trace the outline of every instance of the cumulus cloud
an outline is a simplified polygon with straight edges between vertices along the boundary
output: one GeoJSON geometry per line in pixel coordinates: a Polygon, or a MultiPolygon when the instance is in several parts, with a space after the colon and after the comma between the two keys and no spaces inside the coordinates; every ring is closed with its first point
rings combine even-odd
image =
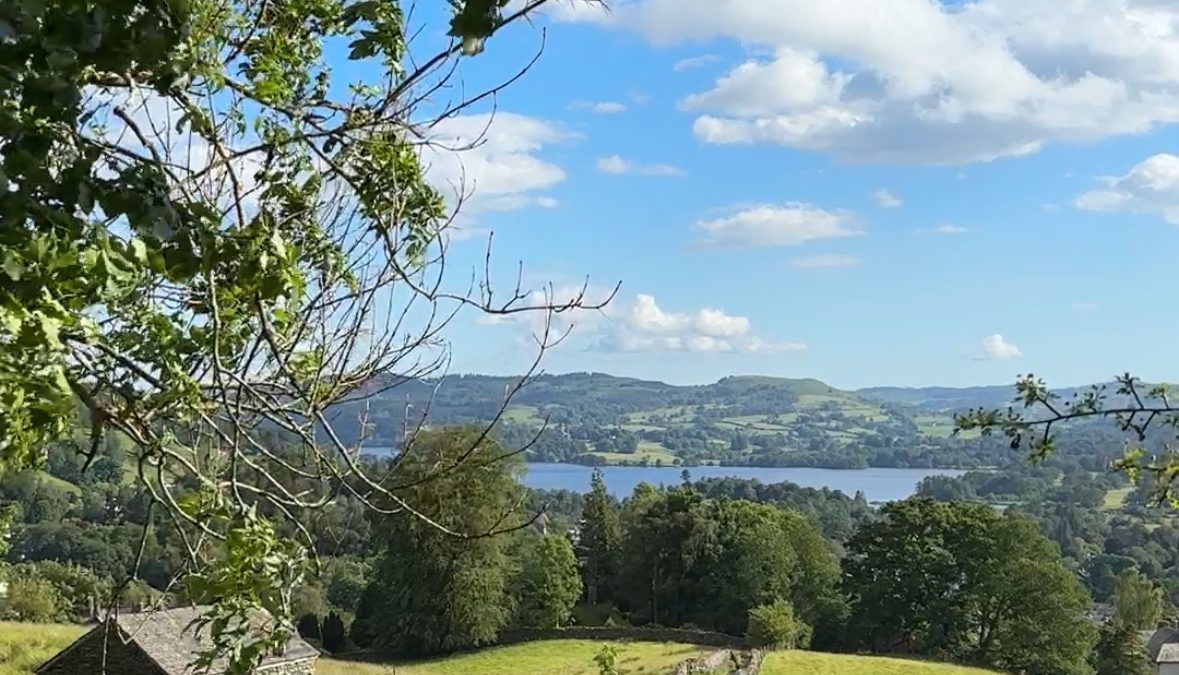
{"type": "Polygon", "coordinates": [[[617,174],[634,174],[652,176],[682,176],[687,174],[684,170],[672,165],[659,163],[653,164],[645,164],[633,162],[625,159],[617,154],[597,159],[597,168],[604,173],[617,174]]]}
{"type": "Polygon", "coordinates": [[[468,216],[482,212],[514,210],[532,206],[546,208],[556,207],[556,199],[542,192],[565,180],[566,174],[561,167],[542,158],[541,154],[546,146],[574,141],[580,136],[556,123],[514,113],[500,112],[493,115],[483,114],[462,115],[444,120],[433,128],[429,144],[422,151],[428,180],[446,194],[463,200],[463,213],[468,216]]]}
{"type": "Polygon", "coordinates": [[[684,98],[683,106],[697,114],[693,129],[698,138],[711,143],[772,143],[826,152],[852,160],[944,164],[974,162],[1035,152],[1048,143],[1093,141],[1113,135],[1138,134],[1179,119],[1179,3],[1139,0],[1049,3],[1020,0],[975,0],[964,4],[925,0],[736,0],[618,0],[608,13],[590,9],[563,12],[561,20],[586,20],[639,32],[656,45],[697,44],[723,40],[739,40],[754,55],[717,79],[712,87],[684,98]]]}
{"type": "Polygon", "coordinates": [[[1003,335],[996,333],[984,339],[981,345],[981,350],[973,359],[983,361],[996,360],[1008,360],[1022,356],[1021,350],[1013,344],[1008,341],[1003,335]]]}
{"type": "Polygon", "coordinates": [[[780,205],[756,205],[736,211],[726,216],[696,223],[696,227],[703,235],[698,244],[708,246],[792,246],[815,240],[850,237],[862,233],[852,227],[852,216],[847,212],[826,210],[808,203],[790,202],[780,205]]]}
{"type": "Polygon", "coordinates": [[[858,257],[844,254],[821,254],[812,256],[796,257],[789,260],[788,264],[792,267],[803,269],[818,269],[848,267],[859,265],[861,261],[858,257]]]}
{"type": "Polygon", "coordinates": [[[715,54],[705,54],[697,56],[685,58],[678,61],[673,65],[673,70],[679,72],[699,67],[720,61],[720,57],[715,54]]]}
{"type": "Polygon", "coordinates": [[[775,342],[753,335],[751,322],[747,317],[731,315],[721,309],[705,307],[693,312],[668,312],[659,306],[654,296],[647,294],[638,294],[632,302],[619,308],[608,308],[607,313],[611,320],[609,325],[594,346],[596,350],[620,352],[762,353],[776,353],[806,350],[806,344],[794,342],[775,342]]]}
{"type": "Polygon", "coordinates": [[[617,114],[626,111],[627,107],[624,103],[613,101],[602,101],[598,102],[582,101],[572,103],[569,107],[576,110],[577,109],[588,110],[596,114],[604,115],[617,114]]]}
{"type": "Polygon", "coordinates": [[[904,202],[887,189],[881,188],[870,195],[877,204],[885,208],[895,208],[903,205],[904,202]]]}
{"type": "Polygon", "coordinates": [[[1169,223],[1179,225],[1179,156],[1164,153],[1151,156],[1133,167],[1125,176],[1101,178],[1104,187],[1083,193],[1076,198],[1075,204],[1078,208],[1097,211],[1145,213],[1159,214],[1169,223]]]}

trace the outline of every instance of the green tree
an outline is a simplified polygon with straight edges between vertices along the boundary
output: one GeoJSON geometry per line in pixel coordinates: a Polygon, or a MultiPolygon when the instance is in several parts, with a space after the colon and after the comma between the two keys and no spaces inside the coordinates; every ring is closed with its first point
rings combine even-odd
{"type": "Polygon", "coordinates": [[[621,533],[616,504],[607,491],[601,469],[594,469],[591,480],[591,491],[586,497],[579,530],[579,546],[582,558],[588,600],[592,603],[612,599],[619,569],[619,558],[621,550],[621,533]]]}
{"type": "Polygon", "coordinates": [[[860,636],[860,645],[876,651],[911,653],[974,662],[1014,672],[1086,673],[1095,634],[1083,614],[1091,601],[1074,576],[1063,565],[1056,547],[1041,534],[1034,522],[1021,517],[997,515],[988,505],[938,502],[924,497],[886,504],[879,520],[862,526],[849,542],[843,582],[851,605],[849,634],[860,636]]]}
{"type": "MultiPolygon", "coordinates": [[[[418,130],[432,130],[484,98],[485,90],[427,110],[416,105],[447,84],[461,57],[479,54],[486,39],[545,4],[534,0],[509,10],[504,0],[454,0],[442,27],[406,26],[408,11],[396,0],[187,1],[176,0],[0,2],[0,148],[0,472],[39,467],[49,446],[85,428],[86,464],[96,458],[108,432],[122,434],[152,498],[185,543],[185,588],[192,600],[212,603],[200,622],[216,634],[198,666],[228,655],[230,674],[244,673],[287,638],[283,630],[252,636],[221,630],[263,608],[288,627],[293,619],[289,590],[307,573],[307,523],[342,491],[408,519],[418,512],[387,488],[403,481],[367,475],[341,430],[356,418],[331,411],[397,383],[429,376],[441,364],[430,354],[455,309],[466,307],[490,313],[551,312],[587,304],[581,296],[532,304],[528,292],[493,293],[487,279],[475,295],[442,277],[448,215],[444,197],[426,181],[418,130]],[[275,429],[301,449],[298,460],[275,451],[271,441],[275,429]],[[440,46],[414,45],[412,31],[451,37],[440,46]]],[[[557,338],[544,330],[540,352],[557,338]]]]}
{"type": "Polygon", "coordinates": [[[479,535],[497,528],[512,528],[517,506],[524,499],[518,477],[522,467],[518,456],[503,450],[499,445],[481,436],[479,429],[462,429],[419,432],[399,459],[406,484],[393,493],[403,502],[416,504],[422,518],[387,517],[374,521],[374,531],[383,547],[374,567],[373,578],[365,594],[374,598],[371,615],[364,619],[376,646],[412,654],[434,653],[491,643],[512,615],[507,592],[511,563],[506,553],[507,537],[479,535]],[[453,470],[439,475],[434,468],[441,465],[453,466],[453,470]],[[457,461],[466,453],[472,454],[467,461],[457,461]]]}
{"type": "Polygon", "coordinates": [[[1116,609],[1118,620],[1136,630],[1152,630],[1158,627],[1164,613],[1164,590],[1150,579],[1133,569],[1125,569],[1117,578],[1114,585],[1113,601],[1116,609]]]}
{"type": "Polygon", "coordinates": [[[760,605],[749,610],[747,635],[757,645],[774,649],[787,649],[806,648],[810,644],[811,628],[797,617],[792,606],[784,600],[779,599],[770,604],[760,605]]]}
{"type": "Polygon", "coordinates": [[[1129,625],[1115,620],[1102,625],[1093,658],[1093,665],[1097,675],[1150,675],[1151,670],[1143,642],[1137,631],[1129,625]]]}
{"type": "Polygon", "coordinates": [[[549,534],[528,543],[525,548],[513,590],[517,614],[517,621],[522,625],[534,627],[559,627],[567,622],[576,603],[582,592],[582,584],[573,547],[568,538],[560,534],[549,534]]]}
{"type": "Polygon", "coordinates": [[[334,612],[330,612],[324,620],[321,628],[322,642],[324,649],[333,654],[343,651],[346,645],[346,632],[344,624],[340,616],[334,612]]]}
{"type": "Polygon", "coordinates": [[[19,621],[48,623],[57,621],[62,618],[60,612],[60,602],[53,585],[46,580],[33,577],[18,577],[8,583],[7,610],[11,617],[19,621]]]}

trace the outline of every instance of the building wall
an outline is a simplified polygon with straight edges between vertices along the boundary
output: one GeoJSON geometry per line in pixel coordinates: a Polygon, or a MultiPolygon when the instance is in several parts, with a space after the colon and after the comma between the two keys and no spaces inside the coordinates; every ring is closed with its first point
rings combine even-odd
{"type": "Polygon", "coordinates": [[[126,644],[119,638],[115,629],[110,630],[109,639],[105,627],[100,625],[87,634],[64,652],[61,657],[37,670],[38,675],[77,675],[81,674],[106,675],[167,675],[134,644],[126,644]]]}
{"type": "Polygon", "coordinates": [[[1167,664],[1159,664],[1157,672],[1158,675],[1179,675],[1179,664],[1173,664],[1169,663],[1167,664]]]}

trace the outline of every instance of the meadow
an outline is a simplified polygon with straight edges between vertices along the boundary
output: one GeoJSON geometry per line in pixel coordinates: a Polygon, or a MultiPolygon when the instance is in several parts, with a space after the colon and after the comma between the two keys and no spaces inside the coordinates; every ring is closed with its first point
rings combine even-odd
{"type": "Polygon", "coordinates": [[[891,658],[830,654],[801,651],[786,651],[768,653],[763,664],[762,675],[995,675],[995,671],[990,671],[960,666],[891,658]]]}

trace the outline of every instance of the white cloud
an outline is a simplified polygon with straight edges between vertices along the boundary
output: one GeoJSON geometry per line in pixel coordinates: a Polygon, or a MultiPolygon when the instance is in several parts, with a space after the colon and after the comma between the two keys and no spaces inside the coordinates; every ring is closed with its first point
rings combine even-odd
{"type": "Polygon", "coordinates": [[[639,293],[629,305],[608,308],[606,313],[612,320],[594,346],[597,350],[623,352],[763,353],[776,353],[806,350],[806,345],[801,343],[781,343],[766,340],[753,334],[751,322],[747,317],[731,315],[720,309],[707,307],[691,312],[667,312],[658,305],[654,296],[639,293]]]}
{"type": "Polygon", "coordinates": [[[678,72],[699,67],[720,61],[720,57],[715,54],[703,54],[698,56],[685,58],[678,61],[673,65],[673,70],[678,72]]]}
{"type": "Polygon", "coordinates": [[[852,216],[846,212],[825,210],[808,203],[790,202],[781,205],[753,205],[720,218],[698,222],[695,227],[704,233],[698,244],[711,246],[792,246],[815,240],[855,236],[861,233],[851,227],[852,216]]]}
{"type": "Polygon", "coordinates": [[[843,254],[820,254],[818,255],[793,258],[788,261],[789,266],[802,269],[817,269],[834,268],[855,266],[860,264],[861,260],[854,256],[843,254]]]}
{"type": "Polygon", "coordinates": [[[628,161],[617,154],[597,159],[597,168],[604,173],[617,174],[635,174],[653,176],[682,176],[687,174],[684,170],[676,166],[665,164],[642,164],[628,161]]]}
{"type": "Polygon", "coordinates": [[[562,167],[541,158],[540,154],[546,146],[578,140],[579,136],[556,123],[514,113],[500,112],[493,115],[485,114],[462,115],[444,120],[435,126],[422,152],[429,181],[449,196],[463,197],[463,214],[470,216],[481,212],[514,210],[531,206],[550,208],[556,205],[556,199],[541,193],[566,179],[562,167]]]}
{"type": "Polygon", "coordinates": [[[974,357],[975,360],[1008,360],[1022,356],[1021,350],[1009,341],[1001,334],[994,334],[982,340],[981,352],[974,357]]]}
{"type": "Polygon", "coordinates": [[[1179,156],[1164,153],[1151,156],[1135,166],[1125,176],[1104,178],[1105,187],[1083,193],[1076,198],[1075,204],[1078,208],[1097,211],[1144,213],[1158,213],[1169,223],[1179,225],[1179,156]]]}
{"type": "Polygon", "coordinates": [[[903,205],[904,202],[887,189],[882,188],[872,193],[871,196],[876,203],[882,207],[887,208],[895,208],[903,205]]]}
{"type": "Polygon", "coordinates": [[[1179,3],[1156,0],[1078,0],[1062,3],[992,0],[953,3],[925,0],[733,0],[617,0],[609,13],[587,9],[565,14],[564,20],[588,20],[637,31],[656,45],[699,44],[725,40],[738,40],[756,56],[728,71],[709,89],[684,98],[684,107],[699,112],[693,128],[698,138],[712,143],[773,143],[826,152],[854,160],[939,164],[971,162],[1032,153],[1049,143],[1093,141],[1113,135],[1138,134],[1179,120],[1179,3]]]}
{"type": "Polygon", "coordinates": [[[969,231],[967,228],[950,224],[943,224],[928,229],[920,230],[920,232],[944,235],[958,235],[965,234],[969,231]]]}
{"type": "Polygon", "coordinates": [[[627,110],[626,104],[614,101],[601,101],[597,102],[585,101],[579,101],[569,105],[569,107],[576,110],[580,109],[584,110],[588,110],[596,114],[605,115],[616,114],[621,113],[627,110]]]}

